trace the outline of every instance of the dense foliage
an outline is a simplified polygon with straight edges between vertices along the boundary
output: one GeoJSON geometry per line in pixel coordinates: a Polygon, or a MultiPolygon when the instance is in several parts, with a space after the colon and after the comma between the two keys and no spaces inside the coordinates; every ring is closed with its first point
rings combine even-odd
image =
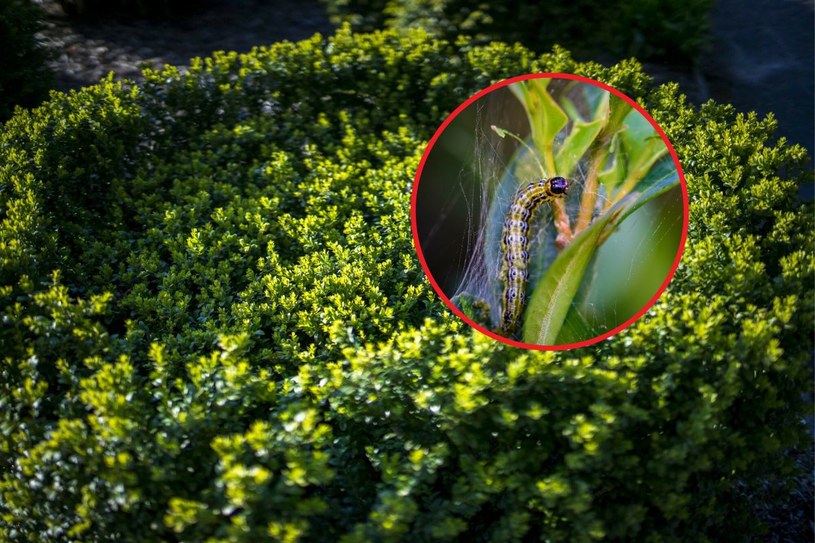
{"type": "Polygon", "coordinates": [[[521,3],[503,0],[486,3],[476,3],[463,0],[324,0],[335,23],[350,22],[358,32],[384,28],[403,29],[421,27],[436,36],[453,41],[458,35],[466,35],[472,40],[485,43],[496,40],[512,43],[519,42],[534,51],[546,51],[556,44],[564,45],[580,58],[636,56],[641,59],[667,60],[671,62],[693,62],[708,43],[709,14],[713,4],[713,0],[582,0],[521,3]]]}
{"type": "Polygon", "coordinates": [[[12,115],[15,106],[30,107],[38,104],[46,97],[52,81],[52,74],[46,65],[47,55],[44,49],[37,43],[35,35],[41,26],[42,11],[28,0],[0,0],[0,121],[5,121],[12,115]]]}
{"type": "Polygon", "coordinates": [[[808,387],[813,313],[812,209],[795,200],[806,152],[773,139],[774,124],[711,102],[696,110],[672,86],[653,87],[632,61],[611,68],[575,62],[561,49],[538,58],[519,46],[454,47],[419,33],[355,35],[343,30],[330,40],[314,39],[193,62],[188,75],[167,67],[132,89],[109,80],[12,117],[0,140],[0,429],[0,539],[11,541],[298,541],[491,540],[741,541],[756,527],[747,498],[752,488],[791,478],[791,464],[781,452],[801,440],[801,391],[808,387]],[[602,80],[639,100],[665,128],[686,168],[691,204],[690,240],[675,279],[656,305],[633,326],[602,344],[568,353],[526,352],[506,347],[461,325],[433,294],[414,254],[409,223],[410,185],[424,145],[443,118],[470,94],[503,77],[534,71],[569,71],[602,80]]]}

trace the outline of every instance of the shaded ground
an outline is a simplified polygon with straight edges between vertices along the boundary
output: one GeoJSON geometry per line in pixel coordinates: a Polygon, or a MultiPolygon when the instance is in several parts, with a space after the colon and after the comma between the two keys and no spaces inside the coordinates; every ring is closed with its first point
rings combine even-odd
{"type": "Polygon", "coordinates": [[[310,37],[316,33],[333,33],[333,29],[319,0],[300,0],[295,4],[285,0],[207,0],[194,15],[159,21],[118,21],[78,22],[67,17],[56,0],[33,0],[47,12],[46,29],[40,33],[45,46],[52,51],[53,58],[50,64],[55,73],[57,90],[67,90],[93,84],[113,70],[118,78],[140,79],[140,65],[160,66],[164,64],[187,65],[190,59],[197,56],[207,56],[217,50],[247,52],[257,45],[266,45],[283,40],[296,41],[310,37]]]}
{"type": "Polygon", "coordinates": [[[779,134],[787,137],[790,141],[804,145],[812,158],[815,148],[815,30],[815,0],[717,0],[713,13],[713,46],[709,54],[705,56],[703,66],[711,97],[721,102],[730,102],[742,111],[756,110],[761,116],[773,111],[779,122],[779,134]]]}

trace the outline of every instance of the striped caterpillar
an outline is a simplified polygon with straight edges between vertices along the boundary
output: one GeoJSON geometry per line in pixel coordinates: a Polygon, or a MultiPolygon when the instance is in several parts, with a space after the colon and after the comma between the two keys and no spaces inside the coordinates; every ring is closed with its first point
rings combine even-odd
{"type": "Polygon", "coordinates": [[[506,337],[511,337],[517,328],[522,316],[526,300],[526,286],[529,274],[528,269],[529,256],[528,251],[528,239],[529,223],[536,210],[544,203],[565,195],[569,185],[564,177],[553,177],[534,182],[518,189],[513,199],[503,227],[502,236],[502,246],[503,262],[501,272],[501,279],[504,284],[503,303],[499,327],[496,332],[506,337]]]}

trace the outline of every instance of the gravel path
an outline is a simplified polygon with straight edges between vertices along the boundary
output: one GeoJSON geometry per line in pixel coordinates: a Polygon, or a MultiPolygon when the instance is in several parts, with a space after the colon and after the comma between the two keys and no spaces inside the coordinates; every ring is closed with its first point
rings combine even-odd
{"type": "Polygon", "coordinates": [[[53,55],[50,64],[55,73],[57,90],[68,90],[93,84],[113,70],[118,78],[140,79],[141,65],[160,66],[164,64],[187,65],[190,59],[197,56],[208,56],[216,50],[247,52],[257,45],[265,45],[284,40],[296,41],[310,37],[316,33],[331,34],[334,28],[318,0],[299,0],[296,4],[285,0],[208,0],[196,13],[184,18],[156,21],[128,21],[80,22],[68,18],[56,0],[33,0],[46,11],[45,27],[39,36],[53,55]]]}

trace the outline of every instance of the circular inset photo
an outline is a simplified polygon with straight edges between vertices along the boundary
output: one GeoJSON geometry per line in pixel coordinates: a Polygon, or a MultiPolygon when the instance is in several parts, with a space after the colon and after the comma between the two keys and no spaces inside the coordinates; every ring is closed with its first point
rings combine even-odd
{"type": "Polygon", "coordinates": [[[456,109],[439,128],[426,149],[414,181],[412,204],[413,235],[421,264],[436,291],[459,317],[484,333],[512,345],[538,349],[568,349],[589,345],[615,334],[644,314],[666,287],[679,262],[687,233],[688,207],[684,177],[674,149],[659,126],[636,102],[605,84],[572,74],[532,74],[504,81],[483,90],[456,109]]]}

